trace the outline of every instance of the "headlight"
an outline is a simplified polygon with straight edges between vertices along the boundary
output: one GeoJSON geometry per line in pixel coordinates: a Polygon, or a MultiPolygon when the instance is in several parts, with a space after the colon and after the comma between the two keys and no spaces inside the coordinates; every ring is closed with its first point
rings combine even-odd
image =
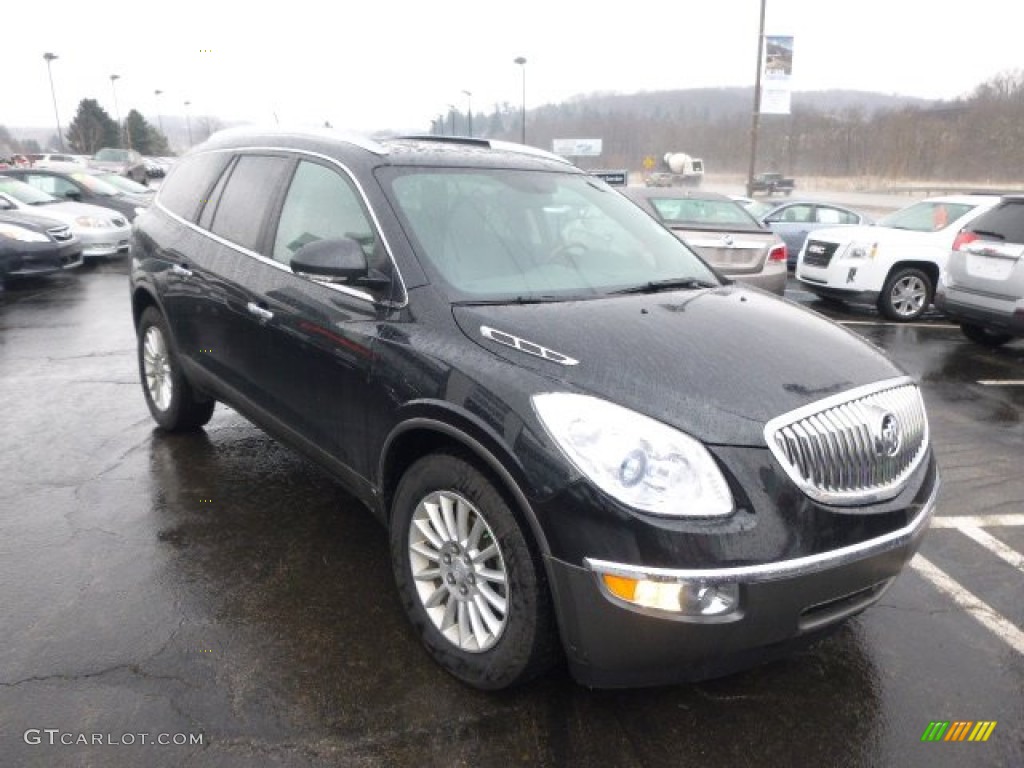
{"type": "Polygon", "coordinates": [[[112,227],[112,223],[108,220],[91,216],[82,216],[75,219],[75,223],[82,227],[89,228],[108,228],[112,227]]]}
{"type": "Polygon", "coordinates": [[[877,243],[854,242],[848,246],[845,253],[845,257],[849,259],[873,259],[876,255],[878,246],[877,243]]]}
{"type": "Polygon", "coordinates": [[[35,232],[29,229],[12,224],[0,223],[0,237],[11,239],[19,242],[34,243],[44,243],[49,241],[48,237],[41,233],[35,232]]]}
{"type": "Polygon", "coordinates": [[[603,491],[632,508],[657,515],[676,517],[719,517],[733,512],[733,500],[726,481],[708,452],[700,442],[651,418],[598,398],[567,393],[544,393],[532,397],[535,410],[550,435],[573,464],[603,491]]]}

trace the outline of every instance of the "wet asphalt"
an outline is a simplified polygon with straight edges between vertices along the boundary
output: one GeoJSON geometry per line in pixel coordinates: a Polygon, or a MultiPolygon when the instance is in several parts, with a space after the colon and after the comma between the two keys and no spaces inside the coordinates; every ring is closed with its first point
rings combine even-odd
{"type": "MultiPolygon", "coordinates": [[[[138,382],[124,261],[67,274],[14,285],[0,297],[0,674],[0,765],[5,766],[1022,766],[1024,762],[1024,654],[913,568],[908,568],[881,602],[805,652],[725,679],[692,685],[629,691],[594,691],[578,686],[560,669],[521,689],[500,693],[474,692],[447,675],[423,652],[403,616],[391,577],[385,531],[329,477],[223,406],[203,433],[171,437],[154,430],[138,382]],[[934,720],[997,721],[986,743],[921,743],[924,729],[934,720]]],[[[993,352],[973,346],[936,316],[910,328],[883,324],[871,308],[836,310],[793,291],[792,297],[832,316],[885,350],[922,382],[944,480],[939,515],[1013,515],[1024,512],[1024,386],[978,384],[1024,380],[1024,341],[993,352]]],[[[954,528],[934,528],[921,553],[1019,632],[1024,630],[1024,571],[954,528]]],[[[1024,554],[1024,526],[985,529],[1012,551],[1024,554]]]]}

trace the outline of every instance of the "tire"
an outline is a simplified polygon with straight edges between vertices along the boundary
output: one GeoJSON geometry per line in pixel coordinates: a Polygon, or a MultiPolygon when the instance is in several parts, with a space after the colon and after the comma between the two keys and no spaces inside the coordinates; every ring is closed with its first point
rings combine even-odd
{"type": "Polygon", "coordinates": [[[190,431],[200,428],[210,421],[215,405],[215,400],[199,397],[185,377],[171,343],[171,337],[164,317],[156,307],[149,307],[142,313],[137,332],[137,353],[141,383],[146,403],[153,418],[162,429],[172,432],[190,431]]]}
{"type": "Polygon", "coordinates": [[[878,300],[878,309],[887,319],[897,322],[909,322],[917,319],[926,311],[932,300],[934,289],[932,279],[923,271],[916,268],[908,267],[894,270],[887,279],[878,300]]]}
{"type": "Polygon", "coordinates": [[[474,465],[455,455],[431,454],[415,462],[401,478],[393,500],[390,523],[391,558],[399,594],[406,613],[428,652],[449,674],[478,689],[495,690],[521,684],[546,671],[559,656],[549,588],[539,556],[502,494],[474,465]]]}
{"type": "Polygon", "coordinates": [[[961,323],[960,327],[964,336],[973,342],[989,348],[996,348],[1005,344],[1014,339],[1013,335],[995,332],[981,326],[970,323],[961,323]]]}

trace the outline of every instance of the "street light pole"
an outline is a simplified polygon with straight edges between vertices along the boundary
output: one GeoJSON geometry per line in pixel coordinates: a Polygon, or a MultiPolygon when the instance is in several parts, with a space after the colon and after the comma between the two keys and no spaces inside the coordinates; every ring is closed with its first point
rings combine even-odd
{"type": "Polygon", "coordinates": [[[193,142],[190,124],[190,118],[188,109],[190,105],[191,101],[186,101],[184,102],[186,121],[188,135],[189,147],[191,149],[193,142]]]}
{"type": "Polygon", "coordinates": [[[48,52],[43,55],[47,63],[49,78],[57,128],[57,133],[59,141],[59,148],[62,153],[65,151],[62,132],[52,76],[51,62],[59,57],[55,54],[48,52]]]}
{"type": "Polygon", "coordinates": [[[752,122],[751,127],[750,154],[746,189],[747,195],[751,196],[752,189],[755,172],[761,103],[761,80],[764,44],[765,40],[764,31],[765,22],[766,0],[760,0],[760,16],[757,53],[757,67],[755,81],[752,122]]]}
{"type": "Polygon", "coordinates": [[[471,139],[473,137],[472,116],[472,103],[471,101],[472,95],[471,91],[466,90],[461,91],[467,96],[468,127],[468,134],[471,139]]]}
{"type": "MultiPolygon", "coordinates": [[[[118,133],[118,146],[120,147],[124,142],[123,131],[119,109],[116,92],[116,81],[121,77],[115,73],[110,76],[115,107],[115,112],[117,117],[118,133]]],[[[129,139],[129,150],[130,148],[130,137],[129,139]]]]}
{"type": "Polygon", "coordinates": [[[525,65],[528,61],[521,56],[514,59],[514,63],[521,66],[522,74],[522,122],[521,143],[526,145],[526,84],[525,65]]]}
{"type": "Polygon", "coordinates": [[[156,98],[158,109],[158,121],[160,128],[161,133],[164,134],[164,129],[162,121],[162,110],[160,106],[160,101],[159,97],[162,95],[163,91],[158,89],[153,92],[156,98]]]}

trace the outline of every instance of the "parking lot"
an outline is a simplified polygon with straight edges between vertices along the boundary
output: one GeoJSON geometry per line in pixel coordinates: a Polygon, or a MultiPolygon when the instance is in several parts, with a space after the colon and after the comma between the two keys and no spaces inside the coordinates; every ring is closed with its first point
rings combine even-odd
{"type": "Polygon", "coordinates": [[[973,344],[935,313],[905,325],[882,322],[874,309],[825,305],[790,283],[787,297],[824,313],[886,351],[922,384],[943,479],[938,515],[920,553],[878,604],[805,652],[723,680],[646,690],[592,691],[577,685],[561,670],[516,691],[488,694],[469,689],[447,675],[422,651],[402,612],[392,579],[386,532],[325,474],[223,406],[203,433],[170,437],[154,430],[139,387],[124,260],[92,268],[13,285],[0,302],[0,384],[3,442],[0,446],[0,572],[4,601],[0,642],[0,763],[11,765],[334,765],[499,766],[838,765],[1019,766],[1024,764],[1024,454],[1024,341],[991,352],[973,344]],[[933,721],[996,722],[986,742],[921,741],[933,721]]]}

